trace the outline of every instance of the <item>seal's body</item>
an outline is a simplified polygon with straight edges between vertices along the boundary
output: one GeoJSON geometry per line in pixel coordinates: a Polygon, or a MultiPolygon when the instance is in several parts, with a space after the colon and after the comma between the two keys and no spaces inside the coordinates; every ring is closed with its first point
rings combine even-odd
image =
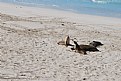
{"type": "Polygon", "coordinates": [[[86,51],[91,51],[96,52],[94,51],[99,51],[96,47],[88,45],[77,45],[79,44],[75,41],[73,41],[75,45],[75,47],[70,49],[75,50],[80,53],[80,51],[82,51],[81,54],[83,51],[83,54],[87,54],[86,51]]]}

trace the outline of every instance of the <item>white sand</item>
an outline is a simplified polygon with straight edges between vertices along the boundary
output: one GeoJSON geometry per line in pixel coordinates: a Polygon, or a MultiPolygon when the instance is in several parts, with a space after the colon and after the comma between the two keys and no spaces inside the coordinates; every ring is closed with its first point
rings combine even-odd
{"type": "Polygon", "coordinates": [[[17,5],[10,4],[0,3],[0,81],[121,81],[121,25],[121,19],[112,18],[106,17],[102,17],[89,15],[72,13],[64,11],[60,11],[51,9],[39,8],[29,7],[17,5]],[[72,51],[71,51],[69,47],[61,46],[57,45],[58,40],[59,41],[67,35],[69,35],[73,40],[75,37],[79,44],[90,44],[88,43],[94,40],[96,40],[101,41],[105,45],[99,48],[98,49],[102,52],[86,52],[89,54],[85,55],[81,55],[72,51]]]}

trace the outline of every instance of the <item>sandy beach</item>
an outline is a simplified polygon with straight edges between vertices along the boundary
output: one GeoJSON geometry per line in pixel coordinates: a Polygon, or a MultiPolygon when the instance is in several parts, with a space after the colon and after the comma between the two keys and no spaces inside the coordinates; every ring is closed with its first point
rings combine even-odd
{"type": "Polygon", "coordinates": [[[53,9],[42,8],[30,7],[12,4],[2,3],[0,3],[0,81],[121,81],[121,25],[121,19],[108,17],[103,17],[91,15],[79,14],[71,12],[55,10],[53,9]],[[69,35],[71,39],[75,39],[80,44],[88,44],[92,41],[96,40],[102,42],[104,45],[98,48],[101,52],[87,52],[87,55],[80,54],[73,51],[68,47],[62,46],[57,44],[57,42],[63,39],[66,35],[69,35]]]}

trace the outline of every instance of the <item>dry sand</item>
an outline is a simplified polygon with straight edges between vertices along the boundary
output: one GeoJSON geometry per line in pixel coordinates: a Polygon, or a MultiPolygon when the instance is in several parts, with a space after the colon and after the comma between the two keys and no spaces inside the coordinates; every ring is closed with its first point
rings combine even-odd
{"type": "Polygon", "coordinates": [[[88,15],[72,13],[71,12],[61,11],[51,9],[39,8],[29,7],[17,5],[10,4],[0,3],[0,81],[121,81],[121,19],[102,17],[88,15]],[[84,55],[71,51],[69,47],[61,46],[57,45],[58,40],[59,41],[67,35],[69,35],[73,40],[75,37],[79,44],[90,44],[88,43],[94,40],[96,40],[101,41],[105,45],[99,48],[98,49],[102,52],[90,52],[89,51],[87,55],[84,55]]]}

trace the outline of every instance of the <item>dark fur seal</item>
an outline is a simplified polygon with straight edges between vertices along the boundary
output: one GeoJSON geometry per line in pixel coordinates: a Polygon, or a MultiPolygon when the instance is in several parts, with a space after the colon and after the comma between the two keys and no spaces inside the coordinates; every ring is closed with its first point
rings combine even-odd
{"type": "Polygon", "coordinates": [[[104,45],[100,42],[98,41],[94,41],[89,44],[91,46],[98,47],[104,45]]]}
{"type": "Polygon", "coordinates": [[[86,51],[93,51],[91,52],[99,51],[96,47],[88,45],[77,45],[79,44],[75,41],[73,41],[75,45],[75,47],[70,49],[75,50],[80,53],[87,54],[86,51]]]}

